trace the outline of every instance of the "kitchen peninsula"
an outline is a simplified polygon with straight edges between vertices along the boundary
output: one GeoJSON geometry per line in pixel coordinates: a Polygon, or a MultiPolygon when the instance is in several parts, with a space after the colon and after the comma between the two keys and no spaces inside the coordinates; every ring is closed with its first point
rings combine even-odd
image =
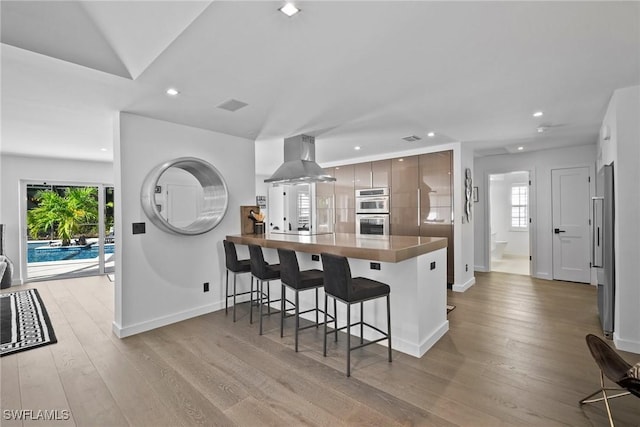
{"type": "MultiPolygon", "coordinates": [[[[392,348],[396,350],[419,358],[448,331],[448,321],[446,317],[446,291],[447,239],[436,237],[402,236],[369,237],[363,238],[351,233],[343,233],[312,235],[295,235],[270,233],[262,235],[231,235],[226,238],[238,245],[256,244],[264,249],[265,259],[271,263],[278,263],[277,248],[284,248],[296,251],[301,269],[322,269],[321,261],[312,256],[324,252],[344,256],[349,259],[352,275],[366,277],[386,283],[391,287],[392,348]]],[[[386,325],[384,302],[370,301],[365,304],[365,320],[377,325],[386,325]]],[[[313,296],[301,297],[301,307],[310,307],[314,305],[313,296]]],[[[338,315],[340,326],[344,326],[346,311],[339,305],[338,315]]],[[[355,321],[359,316],[359,311],[354,309],[352,313],[355,321]]],[[[365,332],[365,338],[373,338],[374,334],[368,337],[365,332]]],[[[277,291],[275,285],[271,291],[277,291]]]]}

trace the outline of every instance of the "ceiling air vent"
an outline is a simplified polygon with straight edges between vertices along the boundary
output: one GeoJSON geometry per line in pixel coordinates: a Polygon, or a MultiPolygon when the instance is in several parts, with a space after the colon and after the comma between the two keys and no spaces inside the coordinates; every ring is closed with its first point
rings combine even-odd
{"type": "Polygon", "coordinates": [[[223,109],[229,111],[234,112],[248,105],[248,104],[234,99],[230,99],[217,106],[217,108],[223,109]]]}
{"type": "Polygon", "coordinates": [[[411,135],[403,138],[402,139],[408,142],[412,142],[416,141],[421,140],[421,138],[415,135],[411,135]]]}

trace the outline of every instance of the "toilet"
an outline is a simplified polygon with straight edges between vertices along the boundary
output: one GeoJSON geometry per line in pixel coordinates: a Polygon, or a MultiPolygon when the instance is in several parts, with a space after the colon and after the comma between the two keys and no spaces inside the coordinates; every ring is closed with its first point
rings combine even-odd
{"type": "Polygon", "coordinates": [[[502,259],[504,254],[505,248],[508,242],[509,241],[502,241],[496,240],[496,233],[495,232],[491,234],[491,254],[493,258],[498,259],[502,259]]]}

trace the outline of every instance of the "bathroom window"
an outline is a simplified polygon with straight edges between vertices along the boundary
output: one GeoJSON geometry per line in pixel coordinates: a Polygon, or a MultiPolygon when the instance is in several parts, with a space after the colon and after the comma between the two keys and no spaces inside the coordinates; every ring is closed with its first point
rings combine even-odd
{"type": "Polygon", "coordinates": [[[511,187],[511,226],[512,230],[519,231],[517,230],[523,231],[528,228],[528,186],[525,184],[513,184],[511,187]]]}

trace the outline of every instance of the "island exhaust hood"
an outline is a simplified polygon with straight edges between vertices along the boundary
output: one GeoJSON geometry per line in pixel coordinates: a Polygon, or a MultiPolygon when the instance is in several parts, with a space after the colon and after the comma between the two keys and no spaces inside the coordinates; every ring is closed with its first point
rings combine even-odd
{"type": "Polygon", "coordinates": [[[264,180],[265,183],[288,183],[292,184],[316,182],[327,182],[336,181],[336,179],[327,174],[315,161],[315,137],[307,135],[299,135],[284,139],[284,162],[274,173],[270,178],[264,180]]]}

